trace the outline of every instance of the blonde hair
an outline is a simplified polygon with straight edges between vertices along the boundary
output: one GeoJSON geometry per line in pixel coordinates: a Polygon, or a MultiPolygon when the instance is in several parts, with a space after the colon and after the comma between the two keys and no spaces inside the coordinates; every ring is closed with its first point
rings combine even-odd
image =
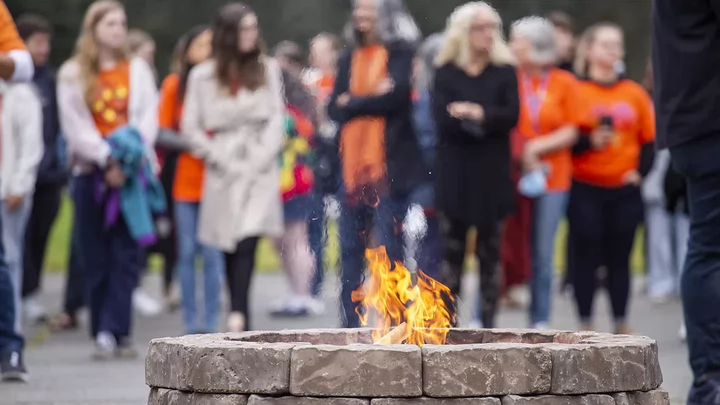
{"type": "MultiPolygon", "coordinates": [[[[83,22],[82,31],[77,41],[73,59],[80,65],[80,79],[83,86],[85,100],[88,105],[92,104],[97,88],[100,70],[99,61],[99,51],[97,41],[95,37],[95,30],[98,24],[108,13],[118,10],[124,10],[123,4],[115,0],[98,0],[91,5],[86,12],[83,22]]],[[[125,49],[119,49],[117,57],[120,59],[127,59],[127,54],[125,49]]]]}
{"type": "Polygon", "coordinates": [[[457,7],[448,18],[444,35],[445,40],[436,60],[436,65],[440,66],[453,63],[461,67],[467,66],[471,59],[471,51],[469,41],[470,32],[473,21],[479,13],[484,12],[490,14],[498,27],[493,34],[494,42],[490,57],[491,63],[498,65],[513,65],[515,60],[506,42],[502,32],[502,21],[500,15],[494,8],[484,1],[473,1],[457,7]]]}
{"type": "Polygon", "coordinates": [[[598,31],[606,28],[615,29],[622,33],[623,31],[621,27],[617,24],[609,22],[601,22],[592,25],[585,30],[581,36],[577,44],[575,58],[573,65],[573,69],[576,75],[583,78],[587,76],[588,72],[588,61],[587,59],[589,51],[595,41],[598,31]]]}

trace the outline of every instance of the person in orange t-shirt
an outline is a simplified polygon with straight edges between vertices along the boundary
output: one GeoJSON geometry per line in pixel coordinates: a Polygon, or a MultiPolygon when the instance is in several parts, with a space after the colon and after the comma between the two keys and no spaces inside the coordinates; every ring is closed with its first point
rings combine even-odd
{"type": "Polygon", "coordinates": [[[218,330],[221,310],[220,303],[222,274],[224,267],[223,255],[219,250],[202,244],[198,241],[197,232],[199,209],[203,193],[204,165],[202,161],[189,154],[178,133],[182,115],[186,86],[191,69],[209,58],[211,54],[212,33],[207,27],[201,26],[192,29],[182,37],[177,49],[178,55],[179,73],[169,75],[162,84],[159,120],[162,132],[160,138],[168,140],[162,144],[169,148],[183,152],[179,156],[171,188],[178,241],[178,256],[177,271],[180,282],[184,325],[187,333],[212,333],[218,330]],[[196,304],[196,252],[201,252],[203,260],[205,317],[203,326],[198,324],[196,304]]]}
{"type": "Polygon", "coordinates": [[[520,117],[514,135],[515,157],[520,163],[518,169],[522,176],[520,187],[520,209],[516,215],[531,218],[518,222],[520,229],[512,250],[516,252],[531,250],[531,288],[530,327],[547,330],[550,320],[554,269],[553,254],[555,247],[555,236],[560,221],[565,214],[572,173],[572,160],[571,149],[577,139],[581,111],[576,94],[577,81],[573,75],[554,66],[558,57],[554,37],[554,30],[551,22],[541,17],[528,17],[514,22],[511,31],[511,47],[518,62],[518,78],[521,107],[520,117]],[[537,190],[527,190],[522,183],[530,176],[539,176],[545,186],[537,190]],[[531,205],[532,209],[523,210],[523,205],[531,205]]]}
{"type": "Polygon", "coordinates": [[[23,81],[30,81],[34,73],[34,64],[31,56],[18,32],[12,17],[4,1],[0,1],[0,79],[4,80],[23,81]]]}
{"type": "Polygon", "coordinates": [[[596,270],[601,266],[607,267],[607,284],[617,333],[625,334],[630,332],[627,321],[627,310],[630,288],[629,259],[637,228],[643,219],[643,208],[640,191],[643,178],[652,168],[655,132],[654,113],[651,101],[645,90],[637,83],[620,78],[615,68],[624,56],[623,31],[612,23],[602,23],[590,27],[581,38],[575,68],[579,76],[587,79],[576,89],[584,101],[585,113],[581,124],[582,136],[574,151],[573,164],[573,182],[568,210],[568,218],[572,237],[571,252],[574,267],[573,274],[574,291],[582,328],[592,330],[592,305],[597,283],[596,270]]]}

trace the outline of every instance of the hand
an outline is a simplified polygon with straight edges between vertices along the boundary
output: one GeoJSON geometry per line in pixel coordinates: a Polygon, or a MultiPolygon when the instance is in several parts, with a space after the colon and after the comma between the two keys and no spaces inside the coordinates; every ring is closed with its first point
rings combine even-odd
{"type": "Polygon", "coordinates": [[[24,200],[23,196],[22,196],[15,195],[7,197],[4,201],[4,202],[8,210],[8,211],[13,212],[18,210],[21,206],[24,200]]]}
{"type": "Polygon", "coordinates": [[[627,185],[640,186],[642,182],[642,178],[638,171],[636,170],[632,170],[624,175],[623,177],[623,181],[625,185],[627,185]]]}
{"type": "Polygon", "coordinates": [[[616,137],[616,133],[612,130],[604,127],[599,127],[592,132],[590,136],[590,140],[592,145],[595,150],[602,150],[606,148],[612,141],[616,137]]]}
{"type": "Polygon", "coordinates": [[[542,168],[542,162],[539,154],[536,147],[537,143],[530,141],[525,146],[523,151],[523,155],[521,159],[522,168],[525,173],[528,173],[538,169],[542,168]]]}
{"type": "Polygon", "coordinates": [[[379,96],[387,94],[391,92],[394,88],[394,82],[391,78],[386,78],[381,82],[376,91],[375,95],[379,96]]]}
{"type": "Polygon", "coordinates": [[[336,101],[337,106],[342,108],[346,107],[349,103],[350,99],[350,94],[346,93],[344,93],[339,96],[338,97],[336,101]]]}
{"type": "Polygon", "coordinates": [[[123,187],[126,181],[126,178],[119,164],[115,163],[111,163],[105,172],[104,178],[107,185],[113,188],[117,189],[123,187]]]}
{"type": "Polygon", "coordinates": [[[455,102],[448,105],[448,113],[453,117],[459,119],[466,119],[478,121],[482,121],[484,118],[484,109],[479,105],[474,103],[464,102],[455,102]]]}

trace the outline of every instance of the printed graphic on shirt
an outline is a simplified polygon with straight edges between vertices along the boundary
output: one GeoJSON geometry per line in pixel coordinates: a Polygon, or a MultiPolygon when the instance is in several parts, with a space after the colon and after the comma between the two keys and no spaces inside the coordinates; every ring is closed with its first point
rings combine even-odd
{"type": "Polygon", "coordinates": [[[129,92],[129,65],[125,63],[120,65],[114,70],[101,73],[98,79],[98,85],[96,91],[95,99],[91,106],[92,112],[98,129],[103,136],[110,136],[116,129],[125,125],[128,123],[129,92]]]}

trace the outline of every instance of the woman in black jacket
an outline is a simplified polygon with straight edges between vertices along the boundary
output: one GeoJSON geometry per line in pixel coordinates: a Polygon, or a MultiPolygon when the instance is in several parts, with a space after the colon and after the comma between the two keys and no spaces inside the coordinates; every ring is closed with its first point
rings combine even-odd
{"type": "Polygon", "coordinates": [[[449,19],[445,34],[445,42],[437,60],[439,67],[436,73],[434,89],[434,115],[439,131],[439,143],[436,172],[436,194],[438,209],[445,221],[447,270],[445,283],[455,295],[459,294],[465,252],[467,231],[474,227],[477,231],[477,252],[480,264],[481,316],[482,327],[493,327],[500,285],[499,253],[502,222],[514,209],[513,183],[510,172],[510,132],[517,122],[520,108],[516,73],[511,64],[513,59],[501,33],[501,21],[497,12],[485,2],[471,2],[456,9],[449,19]]]}

